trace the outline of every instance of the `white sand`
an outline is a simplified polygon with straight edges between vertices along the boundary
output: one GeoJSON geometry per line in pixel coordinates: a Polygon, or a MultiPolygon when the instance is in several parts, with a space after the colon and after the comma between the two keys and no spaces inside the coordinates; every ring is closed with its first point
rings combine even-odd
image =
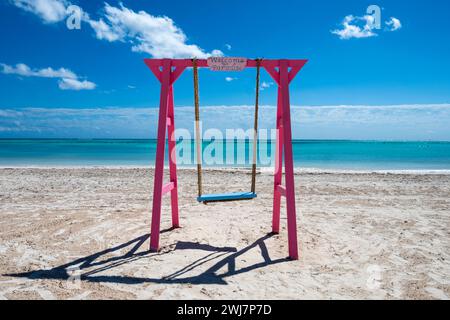
{"type": "MultiPolygon", "coordinates": [[[[301,259],[297,261],[287,261],[286,217],[282,208],[281,235],[269,236],[271,219],[273,179],[269,172],[258,175],[258,196],[257,200],[204,205],[196,202],[196,178],[194,170],[179,170],[179,199],[181,228],[161,233],[161,253],[147,252],[153,177],[152,169],[80,169],[61,169],[17,168],[0,170],[0,299],[108,299],[112,298],[125,299],[217,299],[221,298],[286,299],[386,299],[449,299],[450,292],[450,175],[446,174],[302,173],[296,174],[299,243],[301,259]]],[[[248,173],[218,170],[204,174],[205,190],[212,192],[246,190],[251,183],[248,173]],[[228,190],[235,185],[240,185],[243,189],[228,190]]],[[[166,195],[163,208],[162,229],[170,228],[170,201],[166,195]]]]}

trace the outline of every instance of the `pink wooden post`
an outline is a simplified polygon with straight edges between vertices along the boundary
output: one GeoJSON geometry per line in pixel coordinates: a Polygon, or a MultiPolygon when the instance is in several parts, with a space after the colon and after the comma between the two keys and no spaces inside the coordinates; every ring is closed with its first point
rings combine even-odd
{"type": "Polygon", "coordinates": [[[273,61],[263,66],[278,85],[277,118],[276,124],[277,132],[275,162],[274,185],[273,213],[272,222],[272,230],[275,234],[279,232],[280,216],[281,196],[286,196],[287,208],[289,257],[295,260],[298,259],[297,232],[296,221],[295,192],[293,162],[292,139],[290,112],[289,89],[289,84],[306,62],[306,60],[278,60],[274,65],[273,61]],[[282,186],[283,158],[283,151],[284,149],[285,178],[286,186],[282,186]]]}
{"type": "Polygon", "coordinates": [[[160,101],[157,140],[157,144],[154,177],[153,203],[152,214],[150,250],[157,251],[159,248],[159,242],[162,196],[165,150],[165,142],[169,94],[171,70],[171,59],[164,59],[162,64],[160,101]]]}
{"type": "Polygon", "coordinates": [[[176,161],[176,151],[175,128],[174,107],[173,88],[171,84],[169,92],[168,117],[169,123],[168,127],[169,149],[169,160],[170,178],[170,182],[175,185],[171,191],[171,199],[172,221],[172,227],[175,228],[179,227],[178,204],[177,182],[176,161]]]}
{"type": "Polygon", "coordinates": [[[292,141],[290,110],[289,87],[289,65],[287,60],[280,60],[279,72],[280,74],[280,87],[283,112],[282,117],[283,121],[283,133],[285,157],[285,175],[286,185],[285,190],[287,209],[288,245],[289,243],[289,256],[294,260],[298,259],[297,234],[296,220],[295,197],[294,174],[293,160],[292,141]]]}
{"type": "Polygon", "coordinates": [[[281,124],[282,124],[282,114],[281,91],[278,87],[277,111],[276,124],[276,136],[275,159],[274,188],[273,208],[272,229],[272,233],[279,233],[280,221],[280,207],[281,195],[278,189],[278,185],[281,185],[282,181],[283,161],[283,132],[281,124]]]}
{"type": "Polygon", "coordinates": [[[150,249],[156,252],[159,248],[159,241],[162,197],[163,195],[170,192],[171,196],[172,224],[173,229],[179,227],[178,202],[176,160],[175,122],[174,109],[173,84],[187,67],[187,64],[180,65],[176,65],[174,70],[172,70],[174,62],[181,61],[173,59],[146,59],[145,62],[150,69],[161,83],[160,104],[158,125],[156,159],[155,164],[154,184],[150,249]],[[170,182],[164,185],[163,184],[165,149],[166,129],[169,137],[169,160],[170,182]]]}

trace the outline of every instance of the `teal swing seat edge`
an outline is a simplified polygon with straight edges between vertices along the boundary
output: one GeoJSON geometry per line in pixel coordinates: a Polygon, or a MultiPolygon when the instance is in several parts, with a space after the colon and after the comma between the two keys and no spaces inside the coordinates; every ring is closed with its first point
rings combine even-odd
{"type": "Polygon", "coordinates": [[[253,192],[234,192],[234,193],[212,194],[207,194],[197,197],[197,201],[200,202],[205,202],[224,201],[243,200],[252,199],[257,197],[257,194],[253,192]]]}

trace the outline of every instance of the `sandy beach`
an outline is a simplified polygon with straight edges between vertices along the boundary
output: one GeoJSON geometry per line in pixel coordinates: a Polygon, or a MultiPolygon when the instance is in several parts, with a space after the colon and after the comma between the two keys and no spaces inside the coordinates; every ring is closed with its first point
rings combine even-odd
{"type": "MultiPolygon", "coordinates": [[[[273,178],[269,172],[260,173],[257,178],[257,200],[203,205],[196,202],[196,172],[188,169],[179,170],[179,200],[181,229],[170,230],[170,197],[165,197],[162,216],[161,252],[148,252],[153,174],[152,169],[138,168],[5,168],[0,170],[0,299],[449,299],[450,292],[450,174],[329,173],[303,172],[295,174],[300,261],[287,260],[286,214],[282,203],[281,234],[270,235],[271,225],[273,178]]],[[[246,171],[209,170],[204,173],[204,188],[210,192],[246,190],[251,178],[246,171]],[[229,190],[232,185],[241,185],[243,189],[229,190]]]]}

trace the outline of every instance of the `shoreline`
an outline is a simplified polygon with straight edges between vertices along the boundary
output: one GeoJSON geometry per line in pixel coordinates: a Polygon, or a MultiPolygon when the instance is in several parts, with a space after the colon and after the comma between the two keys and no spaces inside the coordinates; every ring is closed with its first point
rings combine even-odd
{"type": "MultiPolygon", "coordinates": [[[[350,174],[382,174],[405,175],[450,175],[450,169],[356,169],[352,170],[348,169],[320,168],[294,168],[294,173],[297,174],[350,174]]],[[[17,166],[4,166],[0,165],[0,170],[17,169],[34,169],[45,170],[90,169],[105,169],[109,170],[138,169],[155,169],[154,165],[142,166],[144,165],[41,165],[33,166],[29,165],[17,166]]],[[[245,172],[251,170],[251,168],[239,167],[203,167],[202,170],[207,171],[227,172],[231,171],[240,172],[245,172]]],[[[257,172],[261,174],[273,174],[274,170],[274,167],[258,167],[257,172]]],[[[184,171],[196,171],[196,167],[184,167],[182,166],[177,168],[177,170],[184,171]]],[[[165,171],[169,169],[169,166],[164,166],[165,171]]]]}

